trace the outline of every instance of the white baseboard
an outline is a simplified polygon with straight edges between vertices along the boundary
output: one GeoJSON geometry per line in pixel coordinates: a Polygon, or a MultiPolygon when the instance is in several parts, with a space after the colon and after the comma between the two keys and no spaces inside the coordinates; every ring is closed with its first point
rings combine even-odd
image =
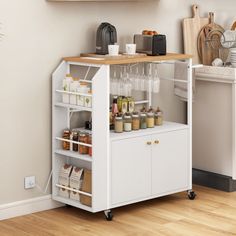
{"type": "Polygon", "coordinates": [[[33,198],[21,201],[0,205],[0,220],[2,220],[33,213],[41,211],[43,211],[56,208],[63,206],[64,205],[60,203],[53,200],[51,194],[45,196],[33,198]]]}

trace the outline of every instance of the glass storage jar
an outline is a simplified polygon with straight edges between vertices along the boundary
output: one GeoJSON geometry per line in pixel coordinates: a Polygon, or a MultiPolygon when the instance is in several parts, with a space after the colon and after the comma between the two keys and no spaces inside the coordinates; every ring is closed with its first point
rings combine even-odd
{"type": "Polygon", "coordinates": [[[133,113],[132,118],[132,130],[139,130],[140,128],[140,118],[138,113],[133,113]]]}
{"type": "MultiPolygon", "coordinates": [[[[70,130],[64,130],[63,133],[62,139],[63,137],[63,139],[67,139],[70,140],[70,136],[71,134],[70,130]]],[[[63,150],[70,150],[70,142],[64,141],[62,141],[62,146],[63,150]]]]}
{"type": "MultiPolygon", "coordinates": [[[[76,131],[72,131],[72,140],[78,142],[79,133],[76,131]]],[[[72,147],[73,151],[79,152],[78,151],[78,144],[73,143],[72,147]]]]}
{"type": "MultiPolygon", "coordinates": [[[[92,134],[89,134],[88,139],[88,144],[91,144],[92,146],[92,134]]],[[[93,157],[92,156],[92,147],[87,148],[89,149],[88,152],[89,156],[93,157]]]]}
{"type": "MultiPolygon", "coordinates": [[[[88,144],[88,134],[86,133],[81,132],[79,135],[79,142],[82,143],[88,144]]],[[[87,154],[89,153],[89,149],[88,146],[85,146],[80,144],[79,147],[79,153],[82,154],[87,154]]]]}
{"type": "Polygon", "coordinates": [[[115,132],[118,133],[122,133],[123,131],[123,120],[122,116],[116,116],[115,121],[115,132]]]}
{"type": "Polygon", "coordinates": [[[131,115],[126,113],[124,116],[124,130],[125,132],[129,132],[132,131],[132,119],[131,115]]]}
{"type": "Polygon", "coordinates": [[[142,129],[146,129],[147,127],[147,114],[145,113],[141,113],[140,118],[140,128],[142,129]]]}
{"type": "Polygon", "coordinates": [[[152,112],[148,112],[147,115],[147,128],[154,128],[154,113],[152,112]]]}
{"type": "Polygon", "coordinates": [[[163,125],[163,113],[160,109],[159,106],[157,110],[155,113],[155,124],[156,126],[160,126],[163,125]]]}

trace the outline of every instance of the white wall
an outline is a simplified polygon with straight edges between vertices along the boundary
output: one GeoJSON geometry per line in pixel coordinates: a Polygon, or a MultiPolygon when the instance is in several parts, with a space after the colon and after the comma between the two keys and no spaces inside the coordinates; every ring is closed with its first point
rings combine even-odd
{"type": "MultiPolygon", "coordinates": [[[[169,51],[182,51],[182,45],[180,19],[190,15],[190,5],[194,2],[201,4],[201,11],[205,13],[212,10],[217,12],[217,21],[226,25],[234,15],[236,4],[234,0],[221,1],[217,0],[194,1],[190,0],[163,0],[153,2],[133,3],[51,3],[42,0],[0,0],[0,22],[2,22],[0,31],[6,35],[0,42],[0,115],[0,131],[1,135],[0,146],[0,204],[31,198],[41,194],[37,189],[25,191],[23,187],[23,177],[29,175],[36,175],[39,186],[43,187],[50,171],[51,166],[50,162],[51,150],[50,146],[51,138],[51,118],[50,75],[63,56],[77,55],[82,52],[94,51],[95,42],[95,32],[99,22],[108,21],[114,24],[117,28],[119,36],[119,43],[123,44],[131,40],[134,33],[140,32],[145,28],[155,29],[167,35],[169,51]]],[[[183,119],[180,112],[185,109],[178,101],[174,110],[179,111],[176,118],[183,119]]]]}

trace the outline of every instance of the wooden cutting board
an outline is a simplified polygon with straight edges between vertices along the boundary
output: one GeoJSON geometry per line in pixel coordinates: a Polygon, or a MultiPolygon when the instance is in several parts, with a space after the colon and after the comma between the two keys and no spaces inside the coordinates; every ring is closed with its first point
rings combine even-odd
{"type": "Polygon", "coordinates": [[[204,65],[211,65],[213,60],[216,58],[219,58],[219,49],[221,48],[221,44],[220,39],[224,32],[224,29],[219,25],[218,25],[214,22],[214,18],[215,14],[211,11],[209,14],[209,24],[204,26],[201,30],[198,36],[197,44],[198,46],[198,52],[200,59],[204,65]]]}
{"type": "Polygon", "coordinates": [[[210,23],[208,18],[201,18],[199,13],[199,9],[198,5],[193,5],[192,7],[192,11],[193,17],[191,18],[185,18],[182,23],[183,29],[184,50],[184,52],[187,54],[193,55],[193,64],[197,64],[201,63],[198,53],[197,46],[197,41],[198,35],[203,26],[210,23]]]}

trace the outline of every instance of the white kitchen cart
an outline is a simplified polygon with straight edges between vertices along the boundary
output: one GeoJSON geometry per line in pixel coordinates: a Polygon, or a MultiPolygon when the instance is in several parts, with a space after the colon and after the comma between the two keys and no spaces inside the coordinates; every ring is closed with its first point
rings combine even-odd
{"type": "MultiPolygon", "coordinates": [[[[192,71],[192,61],[191,56],[182,54],[168,54],[165,56],[150,56],[107,59],[83,57],[71,58],[65,58],[55,71],[52,78],[52,150],[53,179],[52,186],[52,196],[54,200],[79,208],[92,212],[104,211],[107,220],[111,220],[112,216],[111,209],[117,207],[183,191],[188,191],[188,195],[190,199],[195,199],[195,194],[192,190],[192,71]],[[109,123],[110,91],[110,65],[119,65],[141,63],[171,63],[176,60],[188,61],[188,81],[182,81],[188,84],[188,120],[187,124],[183,124],[170,122],[164,122],[163,126],[126,133],[117,134],[110,130],[109,123]],[[81,194],[92,197],[92,207],[86,206],[77,201],[65,198],[59,196],[58,174],[61,167],[65,163],[87,168],[92,171],[92,193],[77,191],[81,194]],[[62,150],[61,146],[63,129],[71,128],[70,120],[73,113],[91,112],[92,118],[92,158],[86,155],[81,155],[76,152],[62,150]],[[62,91],[62,81],[68,73],[71,73],[77,66],[79,71],[84,70],[83,79],[92,84],[92,108],[84,107],[62,103],[62,94],[65,93],[73,94],[73,93],[62,91]]],[[[147,102],[151,105],[151,92],[148,93],[148,101],[137,101],[137,103],[143,103],[147,102]]]]}

